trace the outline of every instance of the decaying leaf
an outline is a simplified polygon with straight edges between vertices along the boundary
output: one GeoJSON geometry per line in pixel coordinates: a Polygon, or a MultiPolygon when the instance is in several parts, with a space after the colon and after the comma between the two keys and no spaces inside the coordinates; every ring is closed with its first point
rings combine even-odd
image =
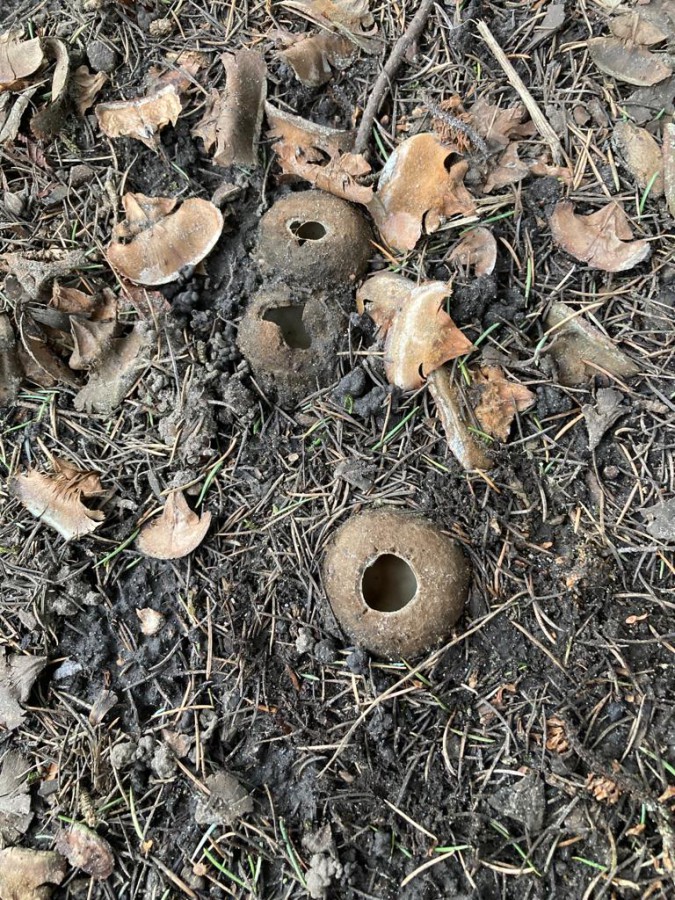
{"type": "Polygon", "coordinates": [[[491,274],[494,270],[497,260],[497,244],[492,232],[488,229],[480,226],[472,229],[461,239],[448,256],[448,261],[465,269],[474,268],[477,277],[491,274]]]}
{"type": "Polygon", "coordinates": [[[106,254],[111,265],[132,282],[147,285],[160,285],[176,280],[185,268],[195,266],[207,256],[217,243],[223,228],[223,216],[216,206],[209,201],[198,198],[189,198],[175,211],[176,198],[151,198],[141,194],[126,193],[122,199],[128,221],[117,226],[106,254]]]}
{"type": "Polygon", "coordinates": [[[594,376],[601,375],[604,371],[618,377],[626,378],[636,375],[640,368],[627,356],[617,348],[613,341],[596,328],[592,326],[575,311],[563,303],[553,302],[546,319],[546,326],[552,341],[549,350],[555,361],[560,381],[563,385],[570,386],[589,382],[594,376]]]}
{"type": "Polygon", "coordinates": [[[379,40],[375,38],[377,27],[369,9],[369,0],[283,0],[282,5],[300,12],[312,21],[324,27],[332,27],[344,34],[365,51],[369,53],[374,53],[378,51],[380,46],[379,40]]]}
{"type": "Polygon", "coordinates": [[[37,72],[44,60],[44,54],[41,41],[37,38],[25,41],[13,40],[6,34],[0,37],[0,91],[11,90],[21,86],[22,81],[37,72]]]}
{"type": "Polygon", "coordinates": [[[675,498],[671,498],[670,500],[659,503],[645,510],[644,513],[650,520],[646,527],[647,532],[658,540],[667,541],[675,541],[675,498]]]}
{"type": "Polygon", "coordinates": [[[154,333],[146,321],[136,322],[130,334],[112,340],[105,351],[100,355],[97,363],[89,372],[88,382],[74,398],[74,407],[80,411],[93,412],[109,416],[122,402],[137,380],[148,366],[150,352],[154,339],[154,333]]]}
{"type": "Polygon", "coordinates": [[[226,87],[222,92],[213,89],[203,117],[193,130],[193,135],[202,139],[207,153],[215,146],[213,164],[221,166],[237,165],[254,166],[258,165],[258,147],[267,88],[267,70],[262,54],[255,50],[243,49],[231,54],[222,54],[221,59],[226,72],[226,87]]]}
{"type": "Polygon", "coordinates": [[[248,792],[240,783],[236,777],[225,771],[220,771],[206,778],[206,785],[210,792],[209,796],[198,800],[195,816],[196,823],[200,825],[216,825],[230,826],[241,817],[254,811],[253,800],[248,792]]]}
{"type": "Polygon", "coordinates": [[[98,474],[92,471],[78,469],[66,461],[52,457],[55,473],[50,475],[33,470],[25,474],[14,476],[11,481],[12,490],[29,512],[54,529],[67,540],[77,538],[93,532],[105,518],[103,511],[90,509],[83,504],[81,498],[90,498],[99,496],[104,492],[98,474]]]}
{"type": "Polygon", "coordinates": [[[0,766],[0,842],[14,844],[28,829],[33,818],[31,807],[29,787],[27,777],[30,767],[26,759],[18,752],[8,751],[2,759],[0,766]]]}
{"type": "Polygon", "coordinates": [[[143,525],[137,541],[138,548],[144,555],[157,559],[176,559],[188,555],[202,542],[210,526],[211,520],[211,513],[207,511],[200,516],[190,509],[182,492],[177,489],[168,494],[161,516],[143,525]]]}
{"type": "Polygon", "coordinates": [[[585,787],[598,802],[603,802],[609,805],[615,805],[621,797],[622,791],[618,784],[614,781],[603,775],[597,775],[589,772],[585,787]]]}
{"type": "Polygon", "coordinates": [[[278,54],[280,58],[290,66],[301,83],[310,87],[319,87],[330,80],[333,68],[342,69],[349,65],[355,57],[356,47],[348,38],[322,31],[321,33],[303,38],[278,54]]]}
{"type": "Polygon", "coordinates": [[[70,327],[73,340],[73,350],[69,362],[70,367],[75,370],[88,370],[100,363],[102,359],[109,351],[117,326],[115,321],[100,322],[70,317],[70,327]]]}
{"type": "MultiPolygon", "coordinates": [[[[13,104],[7,104],[0,114],[0,146],[4,145],[11,144],[15,141],[18,135],[22,117],[29,106],[33,97],[37,91],[37,87],[33,87],[22,92],[17,98],[13,104]]],[[[0,104],[3,104],[5,95],[0,93],[0,104]]]]}
{"type": "Polygon", "coordinates": [[[592,60],[600,71],[628,84],[639,86],[650,86],[662,81],[672,75],[672,68],[659,57],[637,44],[620,40],[615,37],[597,37],[589,40],[587,44],[592,60]]]}
{"type": "Polygon", "coordinates": [[[61,830],[57,835],[55,841],[55,849],[74,867],[80,869],[97,880],[104,880],[110,877],[114,868],[114,855],[109,842],[84,824],[77,823],[61,830]]]}
{"type": "Polygon", "coordinates": [[[483,431],[503,442],[507,441],[512,423],[517,412],[522,412],[530,408],[536,400],[536,396],[525,386],[507,380],[499,366],[485,366],[473,372],[473,380],[477,388],[477,402],[474,408],[475,415],[483,431]]]}
{"type": "Polygon", "coordinates": [[[483,189],[485,193],[519,182],[530,174],[530,166],[519,158],[518,151],[518,142],[512,142],[500,156],[496,167],[490,171],[483,189]]]}
{"type": "Polygon", "coordinates": [[[19,317],[18,323],[21,345],[19,349],[19,355],[26,378],[44,387],[50,387],[60,382],[74,387],[78,384],[72,373],[61,359],[51,348],[47,343],[44,333],[28,314],[22,312],[19,317]]]}
{"type": "Polygon", "coordinates": [[[301,118],[281,111],[266,102],[265,109],[270,129],[267,134],[274,142],[273,146],[284,174],[302,179],[327,192],[356,203],[368,204],[373,198],[373,188],[360,184],[358,179],[370,172],[370,166],[362,155],[350,153],[354,138],[352,133],[332,129],[309,122],[301,118]]]}
{"type": "Polygon", "coordinates": [[[43,47],[47,56],[55,60],[55,67],[52,80],[50,102],[36,113],[31,120],[30,127],[33,134],[40,140],[49,140],[60,132],[65,118],[66,111],[65,107],[70,73],[70,57],[65,43],[57,38],[43,38],[43,47]]]}
{"type": "Polygon", "coordinates": [[[638,187],[643,191],[650,185],[650,195],[656,197],[662,196],[664,191],[663,168],[663,160],[661,148],[655,139],[646,129],[638,127],[628,121],[620,121],[615,124],[612,139],[615,148],[623,159],[627,167],[633,176],[638,187]]]}
{"type": "Polygon", "coordinates": [[[596,449],[606,431],[624,414],[629,410],[622,405],[623,395],[618,390],[611,388],[601,388],[597,391],[596,400],[596,405],[586,404],[582,406],[582,412],[584,416],[588,433],[588,446],[591,451],[596,449]]]}
{"type": "Polygon", "coordinates": [[[139,140],[152,150],[156,150],[159,145],[159,133],[168,123],[174,126],[182,110],[182,107],[178,92],[173,84],[168,84],[143,97],[128,101],[124,100],[98,104],[95,108],[95,113],[101,129],[109,138],[129,137],[139,140]]]}
{"type": "Polygon", "coordinates": [[[664,192],[670,214],[675,218],[675,124],[671,123],[666,123],[664,127],[663,145],[664,192]]]}
{"type": "Polygon", "coordinates": [[[208,54],[200,51],[187,49],[179,51],[171,51],[166,54],[164,65],[161,69],[157,67],[150,67],[148,74],[151,88],[162,87],[172,83],[175,87],[179,94],[183,94],[196,84],[196,76],[201,69],[209,65],[210,59],[208,54]]]}
{"type": "Polygon", "coordinates": [[[17,728],[24,722],[25,714],[21,705],[27,701],[35,681],[47,662],[46,657],[39,657],[8,653],[0,648],[0,725],[11,731],[17,728]]]}
{"type": "Polygon", "coordinates": [[[618,272],[630,269],[649,258],[651,251],[649,243],[645,240],[632,240],[633,236],[629,221],[623,209],[617,202],[613,201],[590,215],[579,215],[574,212],[573,204],[567,200],[557,204],[549,220],[553,241],[575,258],[586,263],[592,268],[610,272],[618,272]]]}
{"type": "Polygon", "coordinates": [[[423,133],[404,140],[390,156],[381,174],[377,192],[368,207],[383,238],[391,246],[399,250],[412,250],[424,232],[430,234],[437,230],[445,219],[457,214],[470,215],[475,212],[475,205],[463,182],[469,164],[440,141],[435,134],[423,133]]]}
{"type": "Polygon", "coordinates": [[[636,10],[613,17],[609,23],[610,30],[616,38],[645,46],[649,46],[663,42],[668,38],[668,27],[654,17],[649,15],[649,6],[641,10],[636,10]]]}
{"type": "Polygon", "coordinates": [[[119,701],[118,695],[106,688],[102,688],[98,694],[92,705],[88,718],[89,723],[94,727],[100,725],[106,716],[114,707],[119,701]]]}
{"type": "Polygon", "coordinates": [[[426,377],[445,362],[469,352],[473,345],[456,326],[443,307],[451,292],[451,285],[445,282],[428,282],[417,286],[408,281],[407,294],[399,277],[391,278],[386,273],[369,278],[359,289],[357,298],[358,308],[365,310],[378,325],[385,342],[384,362],[386,375],[390,383],[404,390],[414,390],[423,386],[426,377]]]}
{"type": "Polygon", "coordinates": [[[6,313],[0,313],[0,407],[6,406],[14,402],[19,390],[23,376],[19,361],[14,333],[9,317],[6,313]]]}
{"type": "Polygon", "coordinates": [[[0,851],[0,899],[5,900],[48,900],[52,896],[53,888],[61,884],[67,873],[67,863],[57,852],[39,851],[17,847],[11,847],[0,851]]]}
{"type": "Polygon", "coordinates": [[[493,462],[473,436],[463,416],[459,394],[453,383],[450,370],[444,366],[430,373],[428,381],[429,390],[436,405],[436,410],[445,432],[449,448],[460,464],[467,471],[490,469],[493,462]]]}
{"type": "Polygon", "coordinates": [[[105,73],[100,72],[96,73],[91,73],[86,65],[77,68],[71,77],[70,86],[70,92],[77,111],[81,117],[88,109],[93,106],[95,98],[109,78],[105,73]]]}
{"type": "Polygon", "coordinates": [[[507,109],[491,104],[484,98],[479,98],[473,105],[467,114],[473,128],[485,141],[486,145],[492,151],[505,150],[514,138],[531,136],[535,131],[533,122],[523,122],[526,112],[525,108],[521,103],[507,109]]]}
{"type": "Polygon", "coordinates": [[[87,263],[86,251],[80,250],[65,252],[56,249],[49,252],[37,252],[33,254],[5,253],[0,256],[0,263],[18,283],[28,299],[35,300],[40,299],[44,292],[50,287],[54,279],[61,278],[82,267],[87,263]]]}

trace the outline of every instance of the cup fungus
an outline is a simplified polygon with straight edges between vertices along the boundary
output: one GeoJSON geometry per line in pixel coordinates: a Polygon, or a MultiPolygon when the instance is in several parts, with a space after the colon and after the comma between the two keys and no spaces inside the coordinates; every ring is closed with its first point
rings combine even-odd
{"type": "Polygon", "coordinates": [[[277,201],[261,219],[259,233],[258,254],[261,267],[265,272],[282,275],[284,279],[307,284],[314,283],[320,286],[337,282],[342,284],[354,281],[366,272],[371,249],[371,231],[364,217],[347,202],[324,192],[315,190],[293,193],[277,201]]]}
{"type": "Polygon", "coordinates": [[[324,586],[335,616],[349,636],[358,644],[378,655],[391,658],[412,656],[425,652],[445,639],[462,612],[468,591],[470,575],[469,566],[460,547],[429,520],[419,515],[398,510],[373,510],[354,515],[338,530],[327,551],[323,568],[324,586]]]}
{"type": "Polygon", "coordinates": [[[257,379],[265,391],[275,391],[280,404],[290,406],[318,386],[324,386],[331,381],[336,361],[335,354],[338,338],[344,325],[344,316],[337,302],[325,293],[281,286],[261,289],[253,299],[239,326],[238,343],[257,379]]]}

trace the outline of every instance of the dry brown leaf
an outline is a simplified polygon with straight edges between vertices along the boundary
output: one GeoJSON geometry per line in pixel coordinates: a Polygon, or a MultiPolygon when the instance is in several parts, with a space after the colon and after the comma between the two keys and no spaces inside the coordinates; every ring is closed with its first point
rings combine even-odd
{"type": "Polygon", "coordinates": [[[47,663],[47,658],[8,653],[0,648],[0,725],[11,731],[21,726],[25,718],[25,713],[21,707],[28,699],[35,681],[47,663]]]}
{"type": "Polygon", "coordinates": [[[173,84],[169,84],[143,97],[128,101],[124,100],[98,104],[95,108],[95,113],[101,129],[109,138],[129,137],[139,140],[152,150],[156,150],[159,145],[159,132],[168,124],[175,125],[182,110],[181,102],[176,88],[173,84]]]}
{"type": "Polygon", "coordinates": [[[539,158],[530,164],[530,173],[536,176],[560,178],[567,186],[571,186],[574,176],[573,172],[569,167],[563,166],[553,165],[549,163],[546,156],[539,158]]]}
{"type": "Polygon", "coordinates": [[[315,87],[321,86],[332,78],[332,68],[343,69],[353,61],[356,53],[356,46],[348,39],[336,34],[324,32],[301,39],[277,55],[292,68],[299,81],[306,86],[315,87]]]}
{"type": "Polygon", "coordinates": [[[591,451],[596,449],[607,430],[623,415],[628,412],[628,408],[622,405],[623,395],[618,391],[612,388],[601,388],[597,391],[596,400],[596,405],[585,404],[581,407],[588,431],[588,446],[591,451]]]}
{"type": "Polygon", "coordinates": [[[457,214],[470,215],[475,212],[475,203],[462,182],[469,165],[431,133],[422,133],[403,141],[390,156],[380,176],[377,192],[368,207],[383,238],[392,247],[399,250],[412,250],[424,232],[430,234],[437,230],[445,219],[457,214]]]}
{"type": "Polygon", "coordinates": [[[672,68],[656,55],[635,43],[625,42],[614,37],[599,37],[589,40],[587,44],[592,60],[600,71],[628,84],[639,86],[651,86],[672,75],[672,68]]]}
{"type": "Polygon", "coordinates": [[[33,818],[29,786],[27,778],[31,768],[27,760],[18,752],[9,750],[5,753],[0,764],[0,841],[3,845],[16,843],[27,831],[33,818]]]}
{"type": "Polygon", "coordinates": [[[65,878],[67,871],[66,861],[56,852],[38,851],[17,847],[11,847],[0,851],[0,899],[5,900],[49,900],[55,886],[60,885],[65,878]]]}
{"type": "Polygon", "coordinates": [[[100,725],[108,714],[118,702],[118,695],[106,688],[102,688],[93,703],[89,713],[88,720],[93,727],[100,725]]]}
{"type": "Polygon", "coordinates": [[[382,43],[375,37],[377,33],[377,27],[369,9],[369,0],[283,0],[282,5],[298,11],[314,22],[328,28],[333,27],[344,34],[365,51],[369,53],[377,53],[382,43]]]}
{"type": "Polygon", "coordinates": [[[281,111],[266,102],[265,109],[270,128],[268,135],[274,142],[273,146],[284,174],[294,176],[309,182],[318,188],[346,200],[367,205],[373,198],[373,188],[359,184],[358,179],[372,171],[362,155],[349,152],[353,145],[353,135],[348,132],[339,131],[309,122],[301,118],[281,111]]]}
{"type": "Polygon", "coordinates": [[[457,327],[444,309],[445,301],[451,294],[451,286],[444,282],[429,282],[416,286],[409,281],[407,295],[402,281],[377,275],[366,281],[359,291],[359,303],[378,325],[385,338],[384,364],[388,381],[404,390],[415,390],[422,386],[427,376],[445,362],[469,352],[473,345],[457,327]]]}
{"type": "Polygon", "coordinates": [[[508,381],[498,366],[485,366],[473,372],[473,380],[478,389],[478,401],[474,408],[475,415],[483,431],[503,442],[507,441],[512,423],[517,412],[523,412],[532,406],[536,400],[536,396],[527,388],[520,384],[508,381]]]}
{"type": "Polygon", "coordinates": [[[73,350],[69,362],[70,367],[75,370],[87,370],[99,364],[101,360],[109,351],[117,326],[116,321],[91,321],[70,317],[70,327],[73,340],[73,350]]]}
{"type": "Polygon", "coordinates": [[[106,254],[111,265],[133,283],[148,285],[160,285],[176,280],[187,266],[195,266],[208,255],[217,243],[223,228],[223,215],[211,202],[198,198],[186,199],[177,211],[173,211],[177,200],[173,198],[149,198],[144,195],[127,193],[122,197],[128,221],[116,228],[106,254]],[[130,237],[128,244],[122,242],[130,237]]]}
{"type": "Polygon", "coordinates": [[[661,148],[655,139],[646,129],[638,127],[628,121],[620,121],[615,124],[612,139],[615,148],[623,159],[627,167],[634,177],[637,185],[641,190],[645,190],[650,184],[650,196],[658,197],[662,196],[664,191],[663,168],[663,160],[661,148]]]}
{"type": "Polygon", "coordinates": [[[72,866],[80,869],[97,880],[105,880],[112,874],[114,867],[114,857],[110,843],[84,824],[71,824],[67,829],[62,829],[55,837],[55,847],[58,853],[65,857],[72,866]]]}
{"type": "Polygon", "coordinates": [[[512,142],[501,155],[495,168],[489,174],[483,189],[485,193],[489,193],[493,190],[501,188],[518,182],[530,174],[530,166],[519,158],[518,151],[518,142],[512,142]]]}
{"type": "Polygon", "coordinates": [[[146,321],[141,321],[136,323],[128,335],[112,340],[104,353],[99,357],[99,361],[89,372],[88,382],[74,398],[74,407],[80,411],[93,412],[109,416],[122,402],[137,380],[148,366],[150,353],[154,338],[154,333],[146,321]]]}
{"type": "Polygon", "coordinates": [[[11,40],[6,34],[0,37],[0,92],[20,87],[23,80],[34,74],[42,65],[44,58],[41,40],[37,38],[25,41],[11,40]]]}
{"type": "Polygon", "coordinates": [[[65,120],[66,112],[67,89],[70,76],[70,57],[65,43],[57,38],[43,38],[43,48],[47,56],[55,60],[55,66],[51,87],[50,102],[33,116],[30,123],[31,132],[40,140],[49,140],[59,133],[65,120]]]}
{"type": "Polygon", "coordinates": [[[603,802],[609,805],[615,805],[621,797],[621,789],[616,782],[602,775],[597,775],[589,772],[585,787],[593,796],[599,802],[603,802]]]}
{"type": "Polygon", "coordinates": [[[195,85],[196,76],[202,68],[208,67],[210,59],[208,54],[197,50],[183,50],[179,51],[171,51],[166,54],[165,61],[167,68],[150,67],[148,72],[149,80],[149,86],[153,89],[165,86],[170,84],[174,85],[179,94],[184,94],[195,85]]]}
{"type": "Polygon", "coordinates": [[[553,302],[546,319],[546,326],[552,341],[549,350],[556,363],[559,380],[563,385],[570,386],[589,382],[594,377],[606,371],[615,376],[625,378],[636,375],[640,368],[627,356],[618,349],[612,340],[587,322],[577,313],[565,304],[558,302],[553,302]]]}
{"type": "Polygon", "coordinates": [[[610,272],[618,272],[630,269],[649,258],[652,250],[647,240],[632,240],[633,236],[629,221],[623,209],[617,202],[613,201],[590,215],[576,215],[572,202],[562,201],[557,204],[549,220],[554,242],[575,258],[586,263],[592,268],[610,272]]]}
{"type": "Polygon", "coordinates": [[[648,8],[642,11],[635,10],[612,18],[609,24],[610,30],[616,38],[646,46],[650,46],[662,42],[668,38],[668,30],[657,20],[651,20],[648,16],[648,8]]]}
{"type": "Polygon", "coordinates": [[[14,476],[10,481],[14,493],[30,513],[54,529],[67,540],[81,537],[94,531],[106,517],[102,511],[89,509],[82,503],[81,498],[98,496],[103,493],[99,475],[94,472],[78,469],[62,460],[53,457],[55,472],[52,476],[31,469],[27,474],[14,476]]]}
{"type": "Polygon", "coordinates": [[[494,270],[497,260],[497,244],[492,232],[488,229],[480,226],[472,229],[461,239],[448,256],[448,261],[467,270],[473,266],[477,277],[491,274],[494,270]]]}
{"type": "MultiPolygon", "coordinates": [[[[23,91],[18,97],[5,116],[4,113],[0,116],[0,146],[11,144],[16,140],[24,113],[29,106],[33,97],[37,91],[37,86],[23,91]]],[[[2,104],[5,98],[0,93],[0,104],[2,104]]]]}
{"type": "Polygon", "coordinates": [[[60,382],[75,387],[80,386],[66,365],[47,343],[43,332],[29,315],[24,313],[20,317],[18,323],[21,345],[19,349],[19,356],[26,376],[32,381],[45,387],[50,387],[60,382]]]}
{"type": "Polygon", "coordinates": [[[77,111],[81,117],[88,109],[93,106],[95,98],[109,78],[105,73],[100,72],[96,73],[91,73],[86,65],[82,65],[76,69],[71,78],[70,85],[70,92],[77,111]]]}
{"type": "Polygon", "coordinates": [[[20,366],[14,333],[9,317],[6,313],[0,313],[0,408],[15,402],[23,377],[23,373],[20,366]]]}
{"type": "Polygon", "coordinates": [[[568,753],[570,746],[567,737],[567,731],[565,723],[560,717],[552,716],[546,720],[547,732],[546,749],[552,752],[563,754],[568,753]]]}
{"type": "Polygon", "coordinates": [[[216,147],[212,163],[221,166],[237,165],[254,166],[258,165],[258,146],[267,89],[267,69],[262,55],[256,50],[242,49],[233,54],[222,54],[221,59],[226,72],[226,86],[224,91],[212,90],[204,116],[192,131],[193,136],[202,138],[207,152],[216,147]]]}
{"type": "Polygon", "coordinates": [[[0,255],[0,264],[18,283],[28,299],[42,299],[42,294],[50,287],[53,280],[65,276],[87,264],[87,254],[82,250],[64,252],[60,250],[55,250],[50,252],[20,253],[5,253],[0,255]]]}
{"type": "Polygon", "coordinates": [[[664,127],[663,148],[664,192],[669,211],[672,217],[675,218],[675,124],[671,123],[666,123],[664,127]]]}
{"type": "Polygon", "coordinates": [[[464,469],[468,471],[489,469],[492,465],[492,460],[471,433],[462,413],[459,393],[453,383],[450,370],[444,366],[431,373],[428,380],[429,389],[436,406],[436,411],[445,432],[449,449],[464,469]]]}
{"type": "Polygon", "coordinates": [[[531,136],[536,130],[532,122],[523,122],[526,112],[525,107],[521,104],[508,108],[504,108],[491,104],[484,98],[479,98],[468,112],[467,116],[473,128],[485,141],[489,149],[493,151],[506,149],[514,138],[531,136]]]}
{"type": "Polygon", "coordinates": [[[162,514],[157,518],[145,524],[141,529],[137,542],[138,549],[145,555],[157,559],[175,559],[183,557],[194,551],[204,539],[211,523],[211,513],[207,511],[200,516],[190,509],[181,490],[175,490],[168,494],[162,514]]]}

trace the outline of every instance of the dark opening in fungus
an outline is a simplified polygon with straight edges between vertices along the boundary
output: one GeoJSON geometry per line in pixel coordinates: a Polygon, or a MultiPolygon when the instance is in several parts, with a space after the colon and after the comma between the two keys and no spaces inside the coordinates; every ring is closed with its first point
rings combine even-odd
{"type": "Polygon", "coordinates": [[[386,613],[395,612],[404,608],[413,598],[417,591],[417,580],[414,572],[410,565],[401,557],[393,554],[382,554],[367,567],[363,574],[361,588],[366,605],[371,609],[386,613]]]}
{"type": "Polygon", "coordinates": [[[283,340],[289,348],[298,349],[307,349],[311,347],[311,337],[304,326],[303,316],[305,304],[295,306],[273,307],[266,310],[263,315],[263,320],[274,323],[279,329],[283,340]]]}
{"type": "Polygon", "coordinates": [[[315,221],[292,221],[289,226],[290,230],[297,240],[300,247],[307,241],[318,241],[325,237],[327,231],[322,223],[315,221]]]}

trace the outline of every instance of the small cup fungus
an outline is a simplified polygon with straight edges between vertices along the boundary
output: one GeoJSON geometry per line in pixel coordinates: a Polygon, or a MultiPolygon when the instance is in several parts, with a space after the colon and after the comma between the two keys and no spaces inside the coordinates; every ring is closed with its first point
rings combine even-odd
{"type": "Polygon", "coordinates": [[[328,549],[324,564],[324,586],[335,616],[349,636],[358,644],[378,655],[390,658],[424,653],[446,638],[463,610],[469,587],[470,570],[461,548],[432,522],[420,515],[398,510],[371,510],[352,516],[338,531],[328,549]]]}

